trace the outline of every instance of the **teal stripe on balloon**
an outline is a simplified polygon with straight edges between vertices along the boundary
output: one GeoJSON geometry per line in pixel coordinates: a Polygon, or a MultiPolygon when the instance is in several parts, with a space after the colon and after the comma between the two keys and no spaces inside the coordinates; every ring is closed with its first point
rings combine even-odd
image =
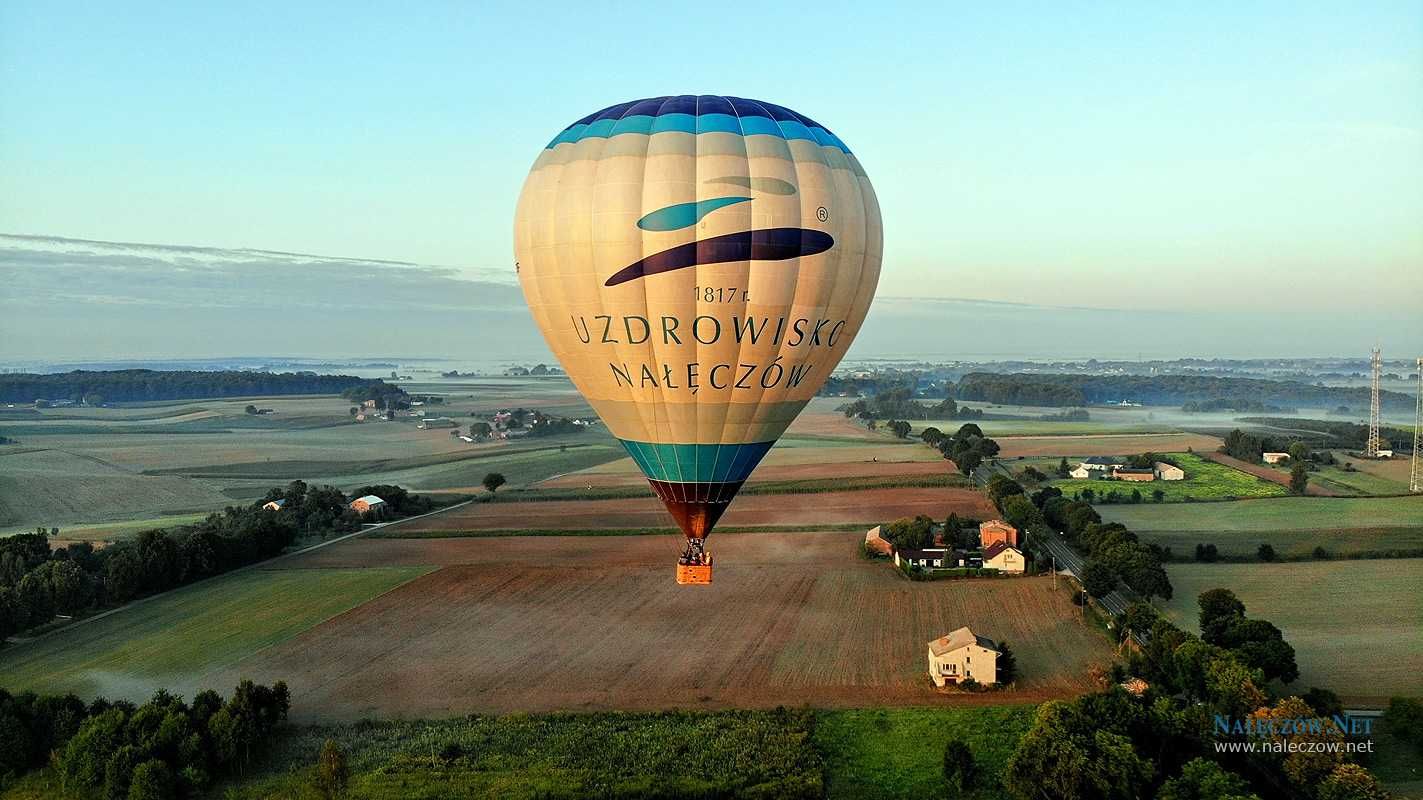
{"type": "Polygon", "coordinates": [[[819,127],[809,127],[795,121],[777,122],[768,118],[755,116],[738,118],[727,115],[709,114],[698,116],[674,113],[657,116],[637,115],[618,120],[608,119],[573,126],[562,132],[547,145],[548,150],[565,143],[573,143],[590,138],[609,138],[624,134],[637,134],[646,135],[669,132],[700,134],[724,132],[746,136],[768,135],[787,140],[808,140],[823,146],[836,148],[847,154],[851,152],[837,136],[819,127]]]}
{"type": "Polygon", "coordinates": [[[641,442],[630,440],[620,440],[629,454],[649,479],[672,482],[721,483],[745,481],[775,442],[763,442],[739,444],[674,444],[641,442]]]}
{"type": "Polygon", "coordinates": [[[673,231],[694,225],[707,215],[720,208],[750,201],[751,197],[723,197],[706,200],[672,205],[651,212],[637,221],[637,228],[649,231],[673,231]]]}

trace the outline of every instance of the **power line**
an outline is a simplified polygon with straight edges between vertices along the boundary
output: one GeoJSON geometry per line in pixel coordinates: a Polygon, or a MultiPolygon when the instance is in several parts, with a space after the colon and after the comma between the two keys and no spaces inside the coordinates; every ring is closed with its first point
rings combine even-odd
{"type": "Polygon", "coordinates": [[[1417,395],[1413,438],[1410,484],[1410,492],[1416,493],[1423,492],[1423,462],[1420,462],[1420,434],[1423,434],[1423,357],[1419,357],[1416,362],[1418,376],[1417,395]]]}

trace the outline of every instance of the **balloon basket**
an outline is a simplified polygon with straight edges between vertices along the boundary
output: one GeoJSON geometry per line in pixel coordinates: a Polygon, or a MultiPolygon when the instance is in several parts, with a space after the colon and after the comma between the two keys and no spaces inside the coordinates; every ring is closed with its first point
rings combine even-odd
{"type": "Polygon", "coordinates": [[[712,567],[710,554],[706,554],[704,564],[685,564],[679,563],[676,568],[676,582],[680,585],[709,585],[712,581],[712,567]]]}

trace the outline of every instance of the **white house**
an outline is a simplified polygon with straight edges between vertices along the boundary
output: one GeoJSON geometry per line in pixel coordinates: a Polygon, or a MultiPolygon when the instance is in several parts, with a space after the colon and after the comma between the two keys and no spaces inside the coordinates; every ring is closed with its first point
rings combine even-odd
{"type": "Polygon", "coordinates": [[[996,662],[999,652],[991,639],[976,635],[967,627],[963,627],[928,643],[928,669],[931,679],[937,687],[942,687],[949,683],[957,683],[971,678],[980,684],[989,685],[997,683],[996,662]]]}
{"type": "Polygon", "coordinates": [[[1079,464],[1078,466],[1069,471],[1069,475],[1075,479],[1087,479],[1092,477],[1093,471],[1083,464],[1079,464]]]}
{"type": "Polygon", "coordinates": [[[1022,552],[1015,547],[1004,542],[998,542],[983,551],[983,566],[987,568],[993,568],[1007,574],[1022,574],[1025,569],[1025,560],[1022,552]]]}
{"type": "Polygon", "coordinates": [[[1289,459],[1288,453],[1280,452],[1266,452],[1262,454],[1263,460],[1268,464],[1279,464],[1289,459]]]}
{"type": "Polygon", "coordinates": [[[958,565],[949,563],[949,553],[948,548],[929,548],[921,550],[896,550],[894,556],[895,566],[901,566],[905,564],[925,569],[942,569],[958,565]]]}
{"type": "Polygon", "coordinates": [[[1177,481],[1185,479],[1185,474],[1182,469],[1174,465],[1163,462],[1156,462],[1154,465],[1156,475],[1160,480],[1167,481],[1177,481]]]}

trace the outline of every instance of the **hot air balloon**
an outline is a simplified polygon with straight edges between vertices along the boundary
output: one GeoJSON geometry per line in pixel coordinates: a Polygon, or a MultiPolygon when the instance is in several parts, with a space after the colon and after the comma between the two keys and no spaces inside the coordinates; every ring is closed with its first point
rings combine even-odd
{"type": "Polygon", "coordinates": [[[535,160],[519,197],[515,225],[516,270],[532,315],[568,376],[638,465],[687,538],[676,570],[679,583],[710,583],[712,562],[704,540],[752,471],[836,367],[860,329],[875,291],[882,257],[881,217],[869,179],[848,146],[825,126],[784,106],[736,97],[682,95],[622,102],[581,118],[557,134],[535,160]]]}

